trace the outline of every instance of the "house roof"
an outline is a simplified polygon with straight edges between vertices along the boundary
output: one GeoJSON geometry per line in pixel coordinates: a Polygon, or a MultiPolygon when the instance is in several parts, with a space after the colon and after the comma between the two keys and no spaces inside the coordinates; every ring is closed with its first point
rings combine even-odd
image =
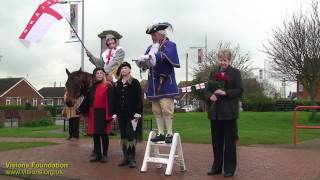
{"type": "Polygon", "coordinates": [[[0,79],[0,97],[4,96],[6,94],[15,87],[21,82],[23,81],[27,83],[37,94],[42,97],[42,95],[28,82],[25,78],[21,77],[19,78],[4,78],[0,79]]]}
{"type": "Polygon", "coordinates": [[[24,78],[3,78],[1,79],[0,80],[0,95],[2,95],[6,92],[12,87],[24,78]]]}
{"type": "Polygon", "coordinates": [[[63,98],[64,96],[65,91],[65,87],[44,87],[40,89],[39,92],[44,98],[63,98]]]}

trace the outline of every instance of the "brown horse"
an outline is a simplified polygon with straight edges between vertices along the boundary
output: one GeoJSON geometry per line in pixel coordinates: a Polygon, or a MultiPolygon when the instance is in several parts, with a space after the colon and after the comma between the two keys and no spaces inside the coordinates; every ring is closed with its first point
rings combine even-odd
{"type": "Polygon", "coordinates": [[[82,71],[81,68],[77,71],[73,71],[75,72],[70,73],[68,69],[66,69],[66,74],[67,72],[68,77],[67,81],[65,85],[66,89],[66,98],[65,102],[67,106],[72,107],[74,104],[75,100],[81,96],[85,96],[86,95],[89,88],[93,83],[93,79],[92,74],[82,71]]]}

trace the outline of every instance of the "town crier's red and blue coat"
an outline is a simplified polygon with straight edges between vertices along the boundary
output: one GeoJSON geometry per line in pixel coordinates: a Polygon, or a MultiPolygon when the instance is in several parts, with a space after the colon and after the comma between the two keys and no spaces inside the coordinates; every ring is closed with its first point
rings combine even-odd
{"type": "MultiPolygon", "coordinates": [[[[177,52],[176,44],[168,39],[166,39],[160,43],[159,51],[155,54],[156,60],[156,64],[149,69],[148,80],[148,89],[146,94],[149,99],[172,98],[178,96],[179,92],[176,81],[174,68],[180,68],[178,53],[177,52]]],[[[145,54],[148,54],[152,46],[151,44],[147,50],[145,54]]]]}

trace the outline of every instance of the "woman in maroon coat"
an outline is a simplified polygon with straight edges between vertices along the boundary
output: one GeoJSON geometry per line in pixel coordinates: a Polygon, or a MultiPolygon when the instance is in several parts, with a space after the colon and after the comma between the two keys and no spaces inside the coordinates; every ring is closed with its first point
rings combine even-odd
{"type": "Polygon", "coordinates": [[[110,133],[111,127],[111,122],[112,118],[111,116],[114,112],[112,105],[114,102],[113,87],[111,83],[106,80],[106,74],[103,68],[97,68],[93,70],[93,74],[95,81],[94,85],[89,89],[88,94],[79,108],[80,113],[84,114],[88,113],[89,118],[88,125],[88,134],[93,136],[95,153],[96,153],[96,157],[89,162],[97,162],[99,161],[103,163],[107,162],[107,154],[109,143],[109,138],[108,134],[110,133]],[[102,145],[102,154],[101,151],[101,143],[102,145]]]}

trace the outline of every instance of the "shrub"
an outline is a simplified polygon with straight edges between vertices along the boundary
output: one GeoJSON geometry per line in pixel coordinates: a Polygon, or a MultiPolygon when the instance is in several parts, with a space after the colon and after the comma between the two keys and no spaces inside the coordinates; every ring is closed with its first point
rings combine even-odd
{"type": "Polygon", "coordinates": [[[276,109],[276,103],[271,98],[261,97],[262,98],[250,99],[244,99],[244,101],[242,103],[242,107],[244,111],[256,111],[260,112],[267,111],[275,111],[276,109]]]}
{"type": "MultiPolygon", "coordinates": [[[[300,100],[296,100],[295,102],[295,106],[311,106],[311,102],[308,100],[298,99],[300,100]]],[[[318,102],[315,103],[319,106],[320,104],[319,100],[318,102]]]]}
{"type": "Polygon", "coordinates": [[[33,120],[24,122],[23,124],[22,122],[22,126],[27,127],[32,127],[47,126],[55,124],[51,120],[47,118],[42,118],[42,119],[33,120]]]}
{"type": "Polygon", "coordinates": [[[58,115],[56,114],[61,114],[63,109],[63,106],[45,106],[45,108],[44,106],[45,110],[49,111],[52,117],[56,117],[58,115]]]}

